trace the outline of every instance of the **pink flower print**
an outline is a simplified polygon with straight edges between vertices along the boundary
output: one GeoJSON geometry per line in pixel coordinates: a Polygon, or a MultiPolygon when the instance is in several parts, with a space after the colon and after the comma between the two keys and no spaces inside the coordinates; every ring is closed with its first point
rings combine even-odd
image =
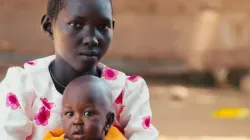
{"type": "Polygon", "coordinates": [[[120,120],[120,116],[123,111],[125,107],[124,105],[118,105],[116,108],[116,114],[117,114],[116,118],[119,123],[120,120]]]}
{"type": "Polygon", "coordinates": [[[116,117],[117,121],[120,122],[120,119],[121,117],[119,113],[116,117]]]}
{"type": "Polygon", "coordinates": [[[117,79],[118,71],[115,70],[110,68],[107,68],[103,71],[102,76],[107,80],[116,80],[117,79]]]}
{"type": "Polygon", "coordinates": [[[132,82],[137,82],[138,81],[140,77],[138,76],[132,76],[128,77],[128,80],[132,82]]]}
{"type": "Polygon", "coordinates": [[[150,127],[151,121],[151,117],[150,116],[146,116],[142,118],[143,122],[142,120],[142,125],[144,129],[149,129],[150,127]]]}
{"type": "Polygon", "coordinates": [[[6,106],[9,107],[10,107],[14,110],[18,109],[19,107],[20,109],[20,104],[18,100],[16,95],[11,92],[10,91],[7,95],[6,100],[6,106]]]}
{"type": "Polygon", "coordinates": [[[48,125],[48,121],[50,117],[50,112],[47,108],[46,110],[46,107],[42,106],[39,110],[39,111],[35,116],[35,121],[37,125],[41,125],[44,126],[48,125]]]}
{"type": "Polygon", "coordinates": [[[32,66],[35,66],[37,63],[33,61],[30,61],[25,63],[28,64],[32,66]]]}
{"type": "Polygon", "coordinates": [[[32,135],[28,136],[27,135],[26,140],[31,140],[32,136],[32,135]]]}
{"type": "Polygon", "coordinates": [[[125,107],[123,104],[123,103],[124,89],[116,99],[115,101],[116,113],[117,114],[116,118],[119,123],[120,120],[120,115],[123,111],[125,107]]]}
{"type": "Polygon", "coordinates": [[[117,104],[123,104],[123,101],[124,89],[116,99],[115,102],[117,104]]]}
{"type": "Polygon", "coordinates": [[[125,107],[124,105],[121,105],[119,111],[118,109],[118,114],[121,114],[123,111],[125,107]]]}
{"type": "Polygon", "coordinates": [[[54,107],[54,103],[50,103],[47,99],[48,98],[40,98],[40,99],[45,107],[48,107],[46,108],[50,110],[54,107]]]}

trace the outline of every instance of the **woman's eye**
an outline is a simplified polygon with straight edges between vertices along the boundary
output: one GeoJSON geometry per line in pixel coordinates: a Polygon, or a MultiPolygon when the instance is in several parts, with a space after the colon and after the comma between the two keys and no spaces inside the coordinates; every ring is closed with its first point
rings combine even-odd
{"type": "Polygon", "coordinates": [[[81,23],[77,22],[73,22],[69,23],[69,25],[75,28],[82,28],[83,26],[81,23]]]}
{"type": "Polygon", "coordinates": [[[68,113],[64,113],[70,118],[74,116],[74,113],[72,112],[66,112],[68,113]]]}
{"type": "Polygon", "coordinates": [[[93,113],[88,111],[86,111],[85,113],[84,111],[84,116],[87,117],[89,117],[93,115],[93,113]]]}

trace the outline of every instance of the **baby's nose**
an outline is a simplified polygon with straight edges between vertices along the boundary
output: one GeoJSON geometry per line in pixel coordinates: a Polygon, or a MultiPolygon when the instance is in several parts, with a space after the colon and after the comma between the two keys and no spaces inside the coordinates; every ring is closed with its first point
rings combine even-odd
{"type": "Polygon", "coordinates": [[[83,124],[83,122],[80,116],[76,115],[73,121],[73,124],[76,125],[83,124]]]}

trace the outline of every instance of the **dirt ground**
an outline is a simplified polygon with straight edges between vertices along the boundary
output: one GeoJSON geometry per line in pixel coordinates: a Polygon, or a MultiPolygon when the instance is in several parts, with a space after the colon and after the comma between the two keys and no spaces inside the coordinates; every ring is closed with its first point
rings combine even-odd
{"type": "Polygon", "coordinates": [[[160,132],[160,136],[159,140],[177,140],[200,139],[212,140],[216,139],[220,140],[224,139],[228,140],[233,139],[243,140],[244,139],[250,139],[250,120],[236,119],[218,119],[212,118],[212,113],[216,110],[223,108],[250,108],[250,101],[249,94],[240,92],[236,90],[232,89],[200,88],[202,87],[188,87],[182,86],[183,89],[179,89],[186,94],[180,95],[183,98],[180,100],[175,100],[172,98],[175,94],[172,89],[177,85],[166,85],[152,82],[148,81],[148,83],[151,95],[151,104],[153,112],[153,122],[159,131],[160,132]]]}

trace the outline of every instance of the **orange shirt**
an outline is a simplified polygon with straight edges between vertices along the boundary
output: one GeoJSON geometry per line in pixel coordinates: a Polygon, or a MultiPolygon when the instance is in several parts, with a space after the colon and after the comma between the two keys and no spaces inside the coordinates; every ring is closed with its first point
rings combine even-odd
{"type": "MultiPolygon", "coordinates": [[[[112,126],[111,127],[107,134],[104,138],[104,140],[127,140],[124,136],[116,127],[112,126]]],[[[50,131],[48,132],[43,139],[44,140],[64,140],[64,133],[63,129],[58,129],[60,130],[50,131]]]]}

